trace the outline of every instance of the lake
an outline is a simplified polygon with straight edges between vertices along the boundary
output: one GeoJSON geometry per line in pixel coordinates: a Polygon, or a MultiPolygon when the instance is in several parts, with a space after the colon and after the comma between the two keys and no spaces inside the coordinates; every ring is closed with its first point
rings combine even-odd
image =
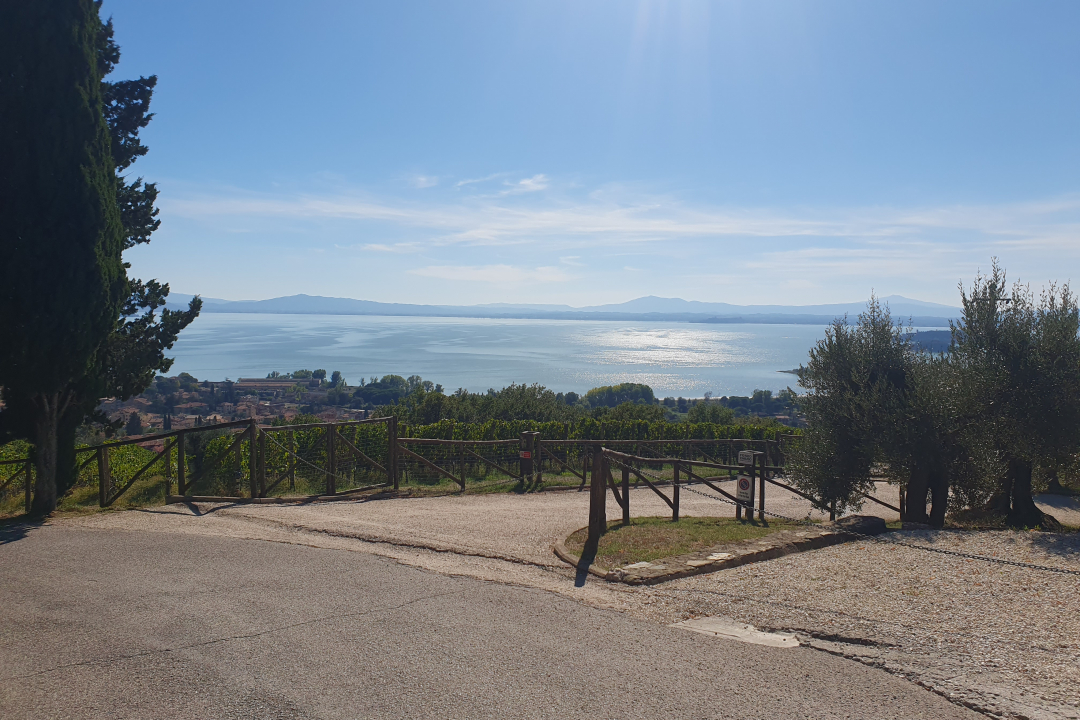
{"type": "Polygon", "coordinates": [[[539,383],[557,391],[582,393],[596,386],[627,382],[648,383],[659,396],[748,395],[756,388],[777,390],[796,385],[795,375],[780,373],[806,362],[809,350],[825,333],[825,325],[719,325],[667,322],[596,321],[206,313],[184,331],[171,354],[177,359],[170,373],[187,372],[200,379],[219,380],[266,376],[270,371],[288,372],[300,369],[340,370],[350,385],[358,385],[360,379],[389,374],[416,375],[443,385],[448,393],[460,387],[476,392],[517,383],[539,383]]]}

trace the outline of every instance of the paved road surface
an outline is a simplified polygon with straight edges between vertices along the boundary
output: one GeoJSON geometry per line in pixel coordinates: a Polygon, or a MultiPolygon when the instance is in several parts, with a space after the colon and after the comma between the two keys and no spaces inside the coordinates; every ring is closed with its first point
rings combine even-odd
{"type": "Polygon", "coordinates": [[[60,522],[20,533],[7,531],[0,549],[0,718],[666,718],[973,718],[977,716],[893,676],[806,648],[784,650],[736,643],[660,626],[542,591],[429,572],[366,553],[235,538],[87,528],[60,522]]]}

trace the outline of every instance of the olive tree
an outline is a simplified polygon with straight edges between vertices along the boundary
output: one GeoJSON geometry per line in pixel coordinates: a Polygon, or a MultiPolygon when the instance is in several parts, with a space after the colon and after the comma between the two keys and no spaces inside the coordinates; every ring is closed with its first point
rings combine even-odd
{"type": "Polygon", "coordinates": [[[961,368],[966,397],[974,410],[972,427],[990,443],[999,467],[986,509],[1002,516],[1011,526],[1056,528],[1058,522],[1035,506],[1032,494],[1033,469],[1038,465],[1055,466],[1080,449],[1080,321],[1076,299],[1068,285],[1052,285],[1037,298],[1019,282],[1007,289],[1005,272],[995,261],[990,277],[978,277],[967,292],[962,288],[963,316],[953,327],[952,356],[961,368]]]}
{"type": "Polygon", "coordinates": [[[874,465],[891,450],[894,416],[907,402],[906,396],[911,384],[911,359],[909,347],[900,326],[894,325],[888,309],[872,298],[854,326],[845,318],[836,320],[826,331],[826,336],[811,349],[808,363],[797,371],[800,383],[808,392],[798,400],[809,425],[789,455],[789,472],[796,484],[817,498],[821,507],[834,506],[841,510],[859,505],[858,495],[873,490],[872,470],[874,465]]]}
{"type": "Polygon", "coordinates": [[[872,492],[875,473],[880,473],[906,489],[905,520],[942,526],[948,507],[951,482],[965,470],[966,448],[963,442],[963,412],[956,386],[956,369],[948,357],[916,352],[901,324],[895,324],[888,309],[873,297],[853,327],[846,319],[836,321],[810,353],[809,363],[799,370],[800,383],[809,392],[799,400],[809,426],[790,455],[789,471],[796,483],[819,499],[819,506],[835,506],[842,509],[860,506],[860,494],[872,492]]]}

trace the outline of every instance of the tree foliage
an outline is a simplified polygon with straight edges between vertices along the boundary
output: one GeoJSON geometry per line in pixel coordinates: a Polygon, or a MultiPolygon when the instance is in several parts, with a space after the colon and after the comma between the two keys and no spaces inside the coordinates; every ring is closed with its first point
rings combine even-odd
{"type": "Polygon", "coordinates": [[[117,82],[103,81],[120,59],[111,24],[99,21],[100,1],[60,0],[54,3],[12,3],[5,14],[0,41],[0,124],[4,160],[0,174],[0,228],[4,257],[0,265],[0,338],[0,380],[6,407],[0,415],[0,434],[32,440],[39,460],[35,510],[46,513],[55,507],[57,495],[74,481],[74,432],[103,396],[131,397],[147,387],[155,374],[172,366],[164,353],[198,313],[201,301],[196,297],[185,312],[162,309],[169,291],[165,284],[128,278],[122,252],[148,240],[158,225],[155,186],[122,174],[146,150],[137,137],[152,117],[148,109],[156,77],[117,82]]]}
{"type": "Polygon", "coordinates": [[[1037,508],[1032,498],[1032,478],[1037,467],[1052,470],[1071,463],[1080,448],[1080,315],[1069,287],[1050,286],[1038,300],[1022,285],[1007,288],[1004,271],[995,262],[990,277],[978,277],[968,292],[961,288],[963,315],[952,327],[952,345],[947,356],[916,351],[903,327],[894,325],[888,311],[873,299],[853,327],[845,319],[833,323],[798,375],[808,394],[799,400],[809,425],[789,457],[792,478],[826,505],[857,506],[859,494],[871,491],[875,469],[906,488],[906,520],[943,525],[950,501],[972,510],[983,505],[1014,526],[1056,526],[1056,522],[1037,508]]]}
{"type": "MultiPolygon", "coordinates": [[[[380,409],[380,414],[396,414],[404,422],[418,424],[429,424],[444,420],[473,423],[491,420],[510,421],[522,420],[537,421],[568,421],[582,414],[552,391],[537,384],[529,385],[513,384],[498,391],[492,389],[484,393],[473,393],[460,389],[449,395],[424,388],[422,384],[404,394],[394,403],[380,409]]],[[[370,382],[366,387],[357,389],[357,395],[373,386],[370,382]]]]}
{"type": "Polygon", "coordinates": [[[968,292],[962,289],[963,318],[954,325],[952,355],[963,374],[963,389],[979,434],[987,439],[996,452],[997,473],[988,508],[1004,516],[1009,524],[1032,527],[1057,525],[1038,508],[1032,499],[1032,475],[1037,466],[1055,468],[1068,462],[1080,449],[1080,317],[1076,299],[1068,285],[1052,285],[1037,298],[1019,282],[1008,289],[1004,270],[995,262],[990,277],[979,277],[968,292]]]}
{"type": "Polygon", "coordinates": [[[789,456],[790,473],[797,484],[821,500],[822,506],[835,504],[841,508],[857,505],[858,494],[872,490],[871,467],[888,442],[882,431],[889,423],[888,414],[903,404],[903,396],[909,385],[906,345],[899,328],[894,327],[888,311],[873,297],[865,312],[860,315],[856,325],[851,327],[846,318],[837,320],[826,330],[826,335],[810,352],[809,363],[799,369],[799,382],[809,393],[799,401],[809,426],[789,456]]]}
{"type": "Polygon", "coordinates": [[[4,390],[5,409],[0,424],[5,432],[34,442],[38,476],[35,507],[46,512],[55,507],[57,467],[61,460],[62,432],[71,427],[72,458],[74,438],[71,417],[101,367],[103,347],[116,319],[127,284],[121,258],[123,239],[108,125],[102,112],[102,73],[98,60],[98,40],[101,30],[96,7],[90,0],[65,0],[52,3],[9,3],[0,29],[0,135],[4,150],[0,164],[0,328],[0,385],[4,390]]]}
{"type": "Polygon", "coordinates": [[[654,404],[656,400],[652,388],[648,385],[636,383],[623,383],[611,386],[603,386],[591,389],[585,394],[585,399],[590,407],[608,407],[613,408],[625,402],[654,404]]]}
{"type": "Polygon", "coordinates": [[[687,416],[687,421],[693,423],[700,423],[705,422],[719,424],[729,424],[735,421],[735,411],[717,402],[706,401],[695,404],[689,408],[687,416]]]}

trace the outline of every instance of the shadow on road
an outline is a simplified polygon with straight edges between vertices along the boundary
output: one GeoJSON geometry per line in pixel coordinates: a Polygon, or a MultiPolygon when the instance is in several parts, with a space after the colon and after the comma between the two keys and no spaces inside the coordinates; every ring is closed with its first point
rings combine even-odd
{"type": "Polygon", "coordinates": [[[589,568],[595,559],[597,548],[597,540],[590,540],[585,543],[577,567],[577,572],[575,578],[575,587],[583,587],[589,574],[589,568]]]}
{"type": "Polygon", "coordinates": [[[28,536],[31,530],[43,526],[43,521],[39,519],[28,519],[25,516],[4,521],[0,521],[0,545],[11,543],[22,539],[28,536]]]}

